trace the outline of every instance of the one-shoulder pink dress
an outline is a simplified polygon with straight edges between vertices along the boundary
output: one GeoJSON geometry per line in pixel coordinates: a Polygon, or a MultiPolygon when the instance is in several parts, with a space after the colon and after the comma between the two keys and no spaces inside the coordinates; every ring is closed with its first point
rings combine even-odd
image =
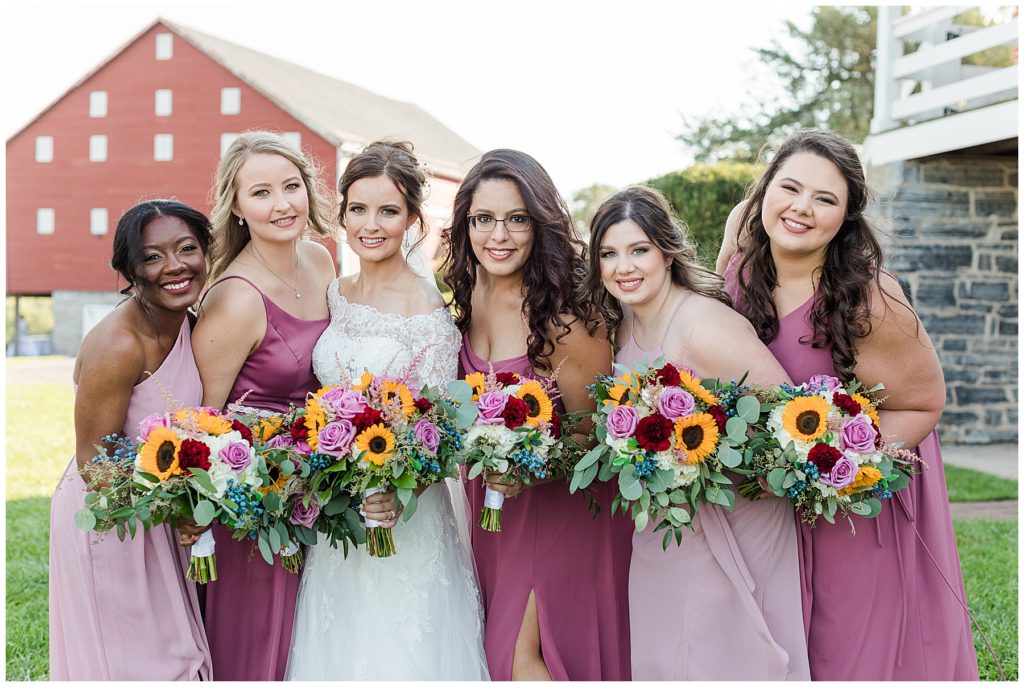
{"type": "MultiPolygon", "coordinates": [[[[632,530],[630,519],[611,515],[612,484],[596,482],[593,492],[602,512],[595,518],[581,493],[570,494],[564,479],[525,489],[503,503],[502,532],[487,532],[474,523],[483,505],[484,492],[480,478],[465,483],[473,517],[472,543],[485,610],[485,648],[491,680],[510,680],[514,650],[530,591],[535,592],[543,658],[553,680],[630,680],[630,649],[627,589],[632,530]]],[[[464,333],[459,366],[460,377],[471,372],[514,372],[524,377],[536,377],[527,355],[490,363],[475,355],[464,333]]],[[[560,400],[555,407],[564,413],[560,400]]]]}
{"type": "MultiPolygon", "coordinates": [[[[267,565],[252,540],[233,540],[225,527],[214,525],[218,580],[206,585],[205,623],[219,680],[283,680],[290,648],[299,576],[284,569],[275,557],[275,565],[267,565]]],[[[312,348],[329,323],[330,319],[305,320],[291,316],[260,291],[266,309],[267,329],[261,344],[245,361],[228,396],[228,403],[237,402],[247,391],[244,406],[274,411],[287,411],[290,403],[300,406],[304,404],[307,394],[320,388],[312,367],[312,348]]],[[[249,284],[259,291],[248,279],[236,276],[249,284]]]]}
{"type": "MultiPolygon", "coordinates": [[[[871,520],[855,517],[856,535],[847,522],[798,524],[804,621],[813,680],[977,680],[979,675],[953,528],[939,442],[934,431],[916,448],[927,468],[884,505],[880,515],[871,520]]],[[[808,343],[814,332],[809,317],[814,298],[780,319],[778,332],[769,348],[795,383],[804,383],[816,374],[836,374],[829,347],[815,349],[808,343]]],[[[739,313],[744,311],[736,273],[738,259],[735,255],[726,272],[726,287],[739,313]]]]}
{"type": "MultiPolygon", "coordinates": [[[[113,531],[101,534],[85,532],[76,527],[73,515],[82,508],[87,489],[72,458],[59,483],[51,502],[49,576],[49,629],[50,679],[83,681],[132,680],[180,681],[213,679],[210,652],[201,619],[195,585],[184,577],[189,561],[189,552],[178,545],[176,535],[168,525],[156,526],[122,542],[113,531]]],[[[137,437],[139,421],[150,414],[168,411],[164,390],[180,404],[195,406],[202,401],[202,386],[191,349],[190,326],[187,317],[169,354],[154,373],[133,388],[122,432],[126,437],[137,437]]]]}

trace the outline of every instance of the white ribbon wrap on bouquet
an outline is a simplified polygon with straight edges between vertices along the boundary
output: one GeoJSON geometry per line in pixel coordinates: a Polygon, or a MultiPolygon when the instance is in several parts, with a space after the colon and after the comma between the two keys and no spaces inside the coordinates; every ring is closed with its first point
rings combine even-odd
{"type": "MultiPolygon", "coordinates": [[[[376,520],[369,517],[364,513],[364,523],[366,528],[381,527],[381,521],[376,520]]],[[[362,497],[364,501],[369,496],[377,493],[384,492],[383,488],[378,486],[367,489],[362,492],[362,497]]]]}
{"type": "Polygon", "coordinates": [[[206,530],[191,547],[191,556],[197,558],[212,556],[215,551],[215,538],[212,530],[206,530]]]}
{"type": "Polygon", "coordinates": [[[496,510],[501,510],[505,499],[505,494],[493,490],[489,488],[485,488],[484,508],[496,510]]]}
{"type": "Polygon", "coordinates": [[[289,543],[281,549],[280,554],[281,557],[286,557],[291,556],[298,552],[299,548],[298,544],[293,541],[289,541],[289,543]]]}

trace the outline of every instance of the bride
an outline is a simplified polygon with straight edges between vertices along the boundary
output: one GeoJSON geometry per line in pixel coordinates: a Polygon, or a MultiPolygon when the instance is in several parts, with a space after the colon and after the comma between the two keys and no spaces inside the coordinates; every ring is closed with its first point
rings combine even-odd
{"type": "MultiPolygon", "coordinates": [[[[363,548],[350,551],[346,560],[341,550],[323,542],[311,547],[300,582],[287,680],[488,680],[483,644],[482,608],[468,541],[468,507],[462,486],[450,479],[423,490],[415,515],[407,522],[397,521],[394,536],[398,553],[388,558],[369,557],[363,548]]],[[[350,161],[340,182],[341,220],[350,246],[360,259],[361,273],[337,278],[327,291],[332,321],[314,348],[313,363],[316,375],[324,385],[357,378],[365,369],[378,375],[397,374],[419,355],[410,388],[426,384],[442,386],[456,377],[461,339],[432,278],[415,273],[401,250],[407,230],[420,218],[425,179],[408,143],[376,142],[350,161]]]]}

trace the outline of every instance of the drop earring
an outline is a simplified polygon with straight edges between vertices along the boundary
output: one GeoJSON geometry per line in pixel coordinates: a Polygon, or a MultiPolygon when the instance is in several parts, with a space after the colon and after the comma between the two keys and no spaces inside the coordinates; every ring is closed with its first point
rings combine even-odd
{"type": "Polygon", "coordinates": [[[244,225],[244,221],[242,217],[239,217],[238,220],[238,224],[239,226],[243,226],[244,225]]]}

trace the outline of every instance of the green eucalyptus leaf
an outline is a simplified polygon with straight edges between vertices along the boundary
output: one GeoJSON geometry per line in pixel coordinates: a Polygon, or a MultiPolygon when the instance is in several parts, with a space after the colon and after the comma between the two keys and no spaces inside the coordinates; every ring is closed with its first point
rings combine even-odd
{"type": "Polygon", "coordinates": [[[197,525],[201,526],[205,526],[211,523],[216,513],[215,507],[213,503],[207,500],[202,500],[198,502],[193,510],[192,518],[197,525]]]}
{"type": "Polygon", "coordinates": [[[873,518],[880,514],[882,509],[882,505],[880,500],[876,498],[868,498],[865,502],[868,506],[870,510],[869,514],[865,517],[873,518]]]}
{"type": "Polygon", "coordinates": [[[742,417],[730,417],[726,424],[726,434],[730,440],[737,443],[741,443],[747,439],[747,423],[742,417]]]}
{"type": "Polygon", "coordinates": [[[785,468],[773,468],[768,474],[766,478],[769,485],[776,492],[783,490],[783,483],[789,473],[785,468]]]}
{"type": "Polygon", "coordinates": [[[266,533],[270,549],[273,552],[280,552],[282,545],[280,535],[275,528],[271,528],[266,533]]]}
{"type": "Polygon", "coordinates": [[[467,478],[471,480],[476,478],[483,472],[484,466],[482,462],[478,462],[473,464],[472,464],[468,472],[467,478]]]}
{"type": "Polygon", "coordinates": [[[691,517],[689,512],[683,508],[676,507],[670,509],[669,512],[673,518],[681,524],[686,524],[691,522],[691,517]]]}
{"type": "Polygon", "coordinates": [[[270,543],[262,533],[257,539],[260,552],[264,560],[270,565],[274,565],[273,552],[275,549],[271,548],[270,543]]]}
{"type": "Polygon", "coordinates": [[[598,462],[598,461],[609,447],[606,445],[599,444],[585,454],[575,467],[576,470],[582,470],[598,462]]]}
{"type": "Polygon", "coordinates": [[[74,520],[77,527],[85,531],[91,531],[96,526],[97,520],[94,514],[90,510],[83,508],[75,513],[74,520]]]}
{"type": "Polygon", "coordinates": [[[199,487],[201,491],[209,494],[213,494],[217,491],[207,471],[199,468],[190,468],[191,474],[191,478],[199,487]]]}
{"type": "MultiPolygon", "coordinates": [[[[717,454],[722,465],[728,468],[736,468],[742,463],[743,457],[741,453],[735,449],[729,446],[723,445],[719,447],[717,454]]],[[[708,478],[714,479],[712,476],[708,478]]]]}
{"type": "Polygon", "coordinates": [[[644,531],[649,523],[649,513],[645,510],[641,510],[636,516],[634,520],[635,529],[638,533],[644,531]]]}
{"type": "Polygon", "coordinates": [[[867,503],[862,501],[863,502],[856,502],[851,504],[849,508],[850,511],[858,515],[867,516],[871,512],[871,508],[867,503]]]}
{"type": "Polygon", "coordinates": [[[465,380],[453,380],[447,384],[446,390],[448,397],[457,403],[464,404],[472,403],[473,389],[465,380]]]}
{"type": "Polygon", "coordinates": [[[624,499],[631,501],[635,501],[640,497],[643,492],[643,488],[637,479],[633,475],[632,469],[628,474],[625,468],[619,475],[619,490],[624,499]]]}
{"type": "Polygon", "coordinates": [[[737,401],[736,406],[736,413],[749,424],[753,424],[757,422],[760,414],[761,406],[756,397],[748,395],[741,396],[737,401]]]}

